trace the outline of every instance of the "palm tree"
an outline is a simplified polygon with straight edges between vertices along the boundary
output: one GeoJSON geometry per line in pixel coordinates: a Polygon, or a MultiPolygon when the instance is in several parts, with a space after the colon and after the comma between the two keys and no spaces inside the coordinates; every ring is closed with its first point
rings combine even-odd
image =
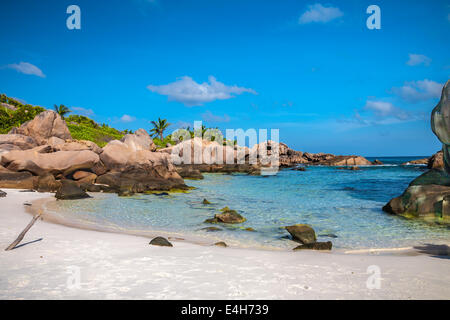
{"type": "Polygon", "coordinates": [[[171,125],[172,124],[168,123],[166,119],[164,119],[158,118],[158,121],[151,121],[151,122],[154,127],[150,131],[153,137],[154,136],[159,136],[161,141],[165,140],[164,139],[163,136],[164,132],[167,128],[167,127],[171,125]]]}
{"type": "Polygon", "coordinates": [[[66,106],[61,104],[60,106],[54,105],[54,109],[56,113],[57,113],[61,116],[62,120],[66,114],[71,113],[71,110],[67,107],[66,106]]]}

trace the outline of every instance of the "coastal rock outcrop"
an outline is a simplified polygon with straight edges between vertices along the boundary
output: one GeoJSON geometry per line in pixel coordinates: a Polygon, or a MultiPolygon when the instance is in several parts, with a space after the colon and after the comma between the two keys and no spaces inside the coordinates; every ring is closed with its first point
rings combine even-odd
{"type": "Polygon", "coordinates": [[[430,168],[437,167],[441,167],[444,169],[432,169],[413,180],[402,195],[391,200],[382,209],[388,213],[401,215],[409,217],[416,217],[437,219],[446,223],[450,223],[450,156],[449,152],[450,146],[450,102],[448,99],[450,92],[450,79],[444,86],[440,101],[437,106],[433,109],[431,125],[433,131],[436,135],[443,145],[442,156],[438,153],[431,158],[429,164],[430,168]],[[442,165],[439,164],[442,160],[442,165]]]}
{"type": "Polygon", "coordinates": [[[14,128],[8,133],[13,134],[19,134],[31,137],[40,145],[46,144],[49,138],[53,137],[57,137],[64,140],[71,139],[71,135],[64,120],[62,120],[61,116],[55,112],[50,110],[47,110],[37,115],[34,119],[23,124],[18,128],[14,128]]]}
{"type": "Polygon", "coordinates": [[[52,174],[48,174],[44,176],[39,176],[36,181],[36,183],[34,189],[35,189],[39,192],[55,192],[61,188],[61,182],[56,180],[55,178],[52,174]]]}
{"type": "Polygon", "coordinates": [[[70,174],[77,170],[93,168],[92,167],[100,161],[99,157],[96,153],[87,150],[77,151],[67,151],[51,152],[52,148],[46,144],[32,149],[20,151],[12,151],[2,155],[1,164],[11,171],[27,171],[37,175],[44,175],[51,172],[54,175],[61,174],[65,176],[70,174]]]}
{"type": "Polygon", "coordinates": [[[321,165],[332,166],[355,166],[368,165],[372,165],[372,162],[361,156],[336,156],[326,160],[320,161],[317,163],[321,165]]]}
{"type": "Polygon", "coordinates": [[[145,150],[156,151],[156,146],[155,144],[145,129],[139,129],[133,134],[126,134],[120,141],[127,145],[129,149],[135,152],[141,150],[145,150]]]}
{"type": "Polygon", "coordinates": [[[21,189],[33,189],[37,181],[37,177],[35,177],[29,172],[15,172],[7,169],[0,165],[0,187],[4,188],[21,189]]]}
{"type": "Polygon", "coordinates": [[[0,134],[0,147],[1,149],[3,145],[13,145],[21,149],[22,150],[24,150],[36,147],[37,145],[36,141],[31,137],[20,134],[0,134]]]}

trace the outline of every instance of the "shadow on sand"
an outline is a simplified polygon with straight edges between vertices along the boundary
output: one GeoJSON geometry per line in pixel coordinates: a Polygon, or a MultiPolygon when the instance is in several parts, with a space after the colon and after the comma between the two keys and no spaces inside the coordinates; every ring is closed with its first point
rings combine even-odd
{"type": "Polygon", "coordinates": [[[424,244],[423,246],[416,246],[413,248],[417,250],[421,253],[429,255],[433,257],[444,259],[450,259],[450,246],[446,245],[424,244]]]}

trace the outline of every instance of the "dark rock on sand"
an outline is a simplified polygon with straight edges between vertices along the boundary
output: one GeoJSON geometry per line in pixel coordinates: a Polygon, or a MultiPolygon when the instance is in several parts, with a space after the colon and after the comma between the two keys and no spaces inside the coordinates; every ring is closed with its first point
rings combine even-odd
{"type": "Polygon", "coordinates": [[[151,245],[160,246],[173,247],[173,245],[166,239],[162,237],[157,237],[153,239],[152,239],[149,244],[151,245]]]}
{"type": "Polygon", "coordinates": [[[222,247],[227,247],[227,244],[225,242],[221,241],[222,242],[217,242],[213,245],[217,246],[222,247]]]}
{"type": "Polygon", "coordinates": [[[294,241],[297,241],[303,244],[308,244],[315,243],[316,241],[316,237],[314,229],[309,226],[310,225],[302,224],[296,224],[298,225],[286,226],[285,228],[291,235],[294,241]]]}
{"type": "Polygon", "coordinates": [[[6,197],[7,193],[1,190],[0,191],[0,198],[5,197],[6,197]]]}
{"type": "Polygon", "coordinates": [[[326,242],[318,242],[300,245],[293,249],[294,251],[303,250],[331,250],[332,248],[332,242],[330,241],[326,242]]]}
{"type": "Polygon", "coordinates": [[[55,196],[57,199],[66,200],[71,200],[89,198],[91,197],[77,185],[77,183],[71,180],[62,180],[61,182],[61,186],[58,191],[57,191],[55,196]]]}

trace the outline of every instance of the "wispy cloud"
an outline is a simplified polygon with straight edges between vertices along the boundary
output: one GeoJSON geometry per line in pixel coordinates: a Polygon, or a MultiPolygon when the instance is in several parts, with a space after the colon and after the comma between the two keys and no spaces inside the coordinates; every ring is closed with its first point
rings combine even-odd
{"type": "Polygon", "coordinates": [[[225,114],[222,116],[218,115],[214,115],[211,111],[207,110],[206,112],[202,114],[202,117],[203,121],[211,123],[219,123],[228,122],[230,121],[230,117],[226,114],[225,114]]]}
{"type": "Polygon", "coordinates": [[[124,114],[120,119],[121,122],[128,123],[133,122],[137,119],[133,116],[129,116],[131,115],[124,114]]]}
{"type": "Polygon", "coordinates": [[[396,107],[390,102],[380,101],[368,100],[364,106],[363,110],[372,112],[378,119],[391,117],[395,118],[399,120],[408,120],[412,118],[412,115],[408,112],[400,108],[396,107]]]}
{"type": "Polygon", "coordinates": [[[6,68],[14,69],[18,72],[29,75],[33,75],[44,78],[46,77],[44,73],[36,66],[30,63],[26,62],[21,62],[17,64],[10,64],[6,65],[6,68]]]}
{"type": "Polygon", "coordinates": [[[308,10],[303,13],[298,20],[299,24],[318,23],[326,23],[343,16],[344,14],[339,8],[330,6],[326,7],[319,3],[308,6],[308,10]]]}
{"type": "Polygon", "coordinates": [[[430,80],[426,79],[424,80],[407,82],[401,87],[396,87],[392,88],[392,92],[402,98],[403,100],[414,103],[417,102],[440,97],[443,86],[443,84],[430,80]]]}
{"type": "Polygon", "coordinates": [[[420,54],[409,54],[409,59],[406,64],[410,66],[414,66],[421,65],[429,66],[431,63],[432,59],[424,55],[420,54]]]}
{"type": "Polygon", "coordinates": [[[253,89],[235,86],[229,86],[216,80],[216,78],[212,76],[209,77],[209,82],[198,83],[188,76],[181,77],[174,82],[166,85],[149,85],[147,88],[151,91],[159,94],[168,96],[168,101],[176,101],[182,103],[187,106],[197,106],[217,100],[226,100],[247,92],[248,93],[257,94],[253,89]]]}
{"type": "Polygon", "coordinates": [[[94,111],[92,109],[88,109],[80,107],[70,107],[70,109],[71,111],[84,116],[92,116],[94,115],[94,111]]]}

